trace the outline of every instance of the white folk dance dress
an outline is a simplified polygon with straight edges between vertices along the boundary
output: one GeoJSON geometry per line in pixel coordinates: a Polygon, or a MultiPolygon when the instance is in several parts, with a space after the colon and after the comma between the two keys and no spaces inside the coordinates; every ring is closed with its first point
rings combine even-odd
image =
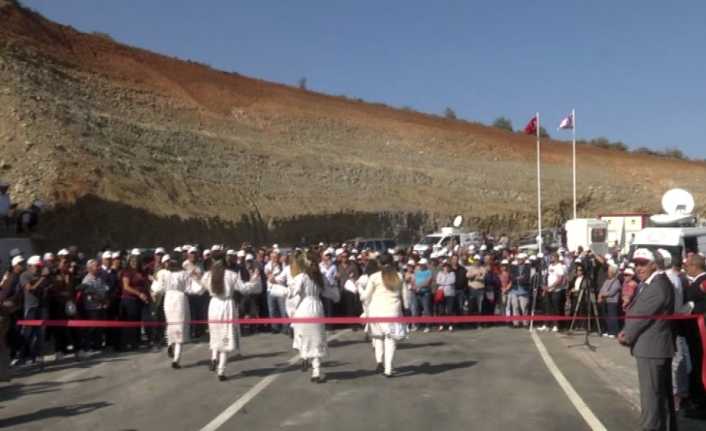
{"type": "MultiPolygon", "coordinates": [[[[203,288],[208,290],[211,295],[208,311],[208,321],[230,321],[238,318],[238,311],[233,299],[236,291],[246,295],[255,292],[259,287],[259,278],[254,282],[248,282],[244,283],[241,279],[239,273],[229,270],[224,270],[224,291],[222,295],[215,295],[212,290],[211,285],[211,271],[205,273],[201,281],[203,288]]],[[[210,350],[220,352],[230,352],[236,349],[235,323],[209,323],[210,350]]]]}
{"type": "MultiPolygon", "coordinates": [[[[302,298],[291,317],[298,318],[305,318],[324,317],[324,311],[323,304],[320,298],[321,290],[306,273],[301,273],[292,279],[288,286],[289,290],[289,298],[293,298],[298,297],[302,298]]],[[[293,348],[299,350],[301,359],[315,359],[327,356],[327,344],[324,324],[308,323],[294,323],[292,325],[294,334],[293,339],[293,348]]]]}
{"type": "MultiPolygon", "coordinates": [[[[402,294],[401,289],[394,291],[387,289],[384,284],[381,271],[373,274],[369,277],[365,289],[360,293],[361,301],[367,304],[367,316],[372,318],[375,317],[403,317],[402,300],[402,294]]],[[[367,325],[368,332],[372,338],[384,338],[388,337],[397,340],[405,339],[407,335],[407,328],[406,324],[400,323],[371,323],[367,325]]]]}
{"type": "Polygon", "coordinates": [[[190,321],[190,309],[187,295],[195,293],[201,290],[201,286],[185,271],[170,271],[166,269],[162,269],[157,273],[154,281],[151,286],[151,291],[155,294],[164,294],[163,307],[167,324],[166,335],[168,345],[179,344],[186,342],[189,338],[189,332],[188,321],[190,321]]]}

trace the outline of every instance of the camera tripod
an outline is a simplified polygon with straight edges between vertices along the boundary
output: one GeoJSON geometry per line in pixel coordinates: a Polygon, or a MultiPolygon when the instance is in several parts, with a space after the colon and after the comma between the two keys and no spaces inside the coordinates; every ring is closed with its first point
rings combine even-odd
{"type": "Polygon", "coordinates": [[[598,311],[596,298],[591,293],[590,287],[584,287],[580,289],[577,299],[575,309],[573,312],[572,318],[569,329],[568,334],[572,334],[579,312],[581,309],[582,301],[585,301],[586,320],[584,344],[592,350],[596,349],[589,343],[589,335],[591,331],[591,327],[592,320],[595,320],[595,324],[599,335],[601,334],[601,330],[598,311]]]}

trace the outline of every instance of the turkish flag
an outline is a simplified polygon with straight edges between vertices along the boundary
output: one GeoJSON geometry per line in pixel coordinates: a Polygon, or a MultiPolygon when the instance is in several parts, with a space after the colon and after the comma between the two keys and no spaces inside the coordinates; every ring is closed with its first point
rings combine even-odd
{"type": "Polygon", "coordinates": [[[525,133],[531,135],[536,135],[537,133],[537,116],[535,115],[525,127],[524,130],[525,133]]]}

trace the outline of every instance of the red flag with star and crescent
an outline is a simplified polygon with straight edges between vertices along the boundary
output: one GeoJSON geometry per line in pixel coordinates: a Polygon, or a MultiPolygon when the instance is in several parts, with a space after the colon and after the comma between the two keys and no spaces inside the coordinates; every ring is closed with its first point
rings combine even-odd
{"type": "Polygon", "coordinates": [[[524,130],[525,133],[531,135],[536,135],[537,133],[537,117],[535,114],[529,122],[525,127],[524,130]]]}

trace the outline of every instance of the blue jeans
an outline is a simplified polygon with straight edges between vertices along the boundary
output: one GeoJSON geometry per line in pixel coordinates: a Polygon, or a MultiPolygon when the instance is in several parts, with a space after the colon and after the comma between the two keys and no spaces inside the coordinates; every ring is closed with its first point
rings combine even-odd
{"type": "MultiPolygon", "coordinates": [[[[44,326],[24,326],[21,328],[22,340],[23,344],[20,354],[22,360],[30,359],[34,362],[42,352],[42,343],[44,339],[44,326]]],[[[47,318],[46,314],[43,309],[36,307],[27,309],[24,316],[25,320],[39,320],[47,318]]]]}
{"type": "Polygon", "coordinates": [[[431,316],[432,308],[432,296],[430,292],[428,293],[421,293],[416,295],[418,303],[421,307],[422,312],[422,316],[431,316]]]}
{"type": "MultiPolygon", "coordinates": [[[[267,305],[269,317],[274,318],[287,317],[286,313],[285,302],[285,298],[278,298],[270,295],[268,291],[267,296],[267,305]]],[[[271,324],[271,329],[274,331],[280,331],[282,326],[283,325],[277,324],[271,324]]]]}

